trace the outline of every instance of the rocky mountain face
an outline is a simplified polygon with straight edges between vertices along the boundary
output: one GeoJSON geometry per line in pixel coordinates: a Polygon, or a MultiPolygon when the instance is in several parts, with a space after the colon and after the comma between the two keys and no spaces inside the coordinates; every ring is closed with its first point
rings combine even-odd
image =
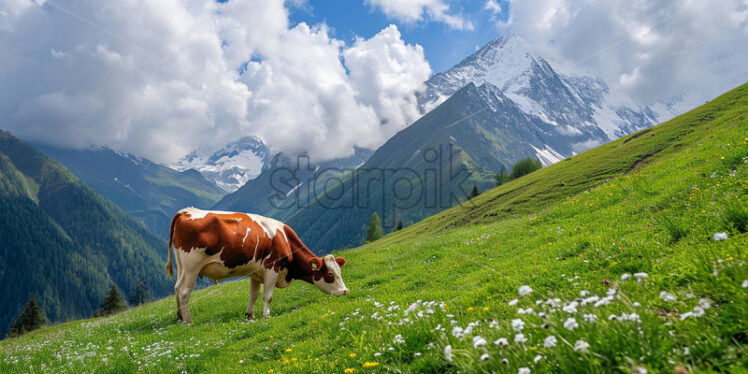
{"type": "Polygon", "coordinates": [[[180,161],[170,166],[181,171],[194,169],[223,189],[230,192],[234,192],[249,181],[257,177],[272,157],[269,149],[259,138],[252,136],[247,136],[226,145],[218,150],[205,148],[196,150],[183,157],[180,161]]]}
{"type": "Polygon", "coordinates": [[[579,141],[565,146],[566,150],[557,149],[547,144],[532,144],[538,150],[535,155],[546,165],[560,159],[549,155],[566,157],[668,119],[685,109],[678,106],[679,98],[671,98],[669,103],[653,103],[649,106],[637,107],[617,106],[611,102],[608,86],[601,79],[580,74],[564,67],[565,72],[558,72],[547,60],[533,52],[531,47],[522,39],[516,36],[506,36],[492,41],[447,71],[435,75],[426,82],[426,90],[419,95],[419,104],[422,111],[428,111],[469,83],[480,86],[487,82],[496,87],[525,113],[553,126],[558,134],[574,134],[579,141]]]}
{"type": "Polygon", "coordinates": [[[373,152],[366,149],[357,148],[352,156],[320,162],[316,162],[306,155],[290,156],[283,153],[276,154],[257,177],[249,181],[236,191],[224,197],[214,205],[213,209],[250,212],[271,216],[277,219],[286,219],[298,211],[307,207],[313,203],[316,195],[321,194],[326,189],[331,187],[364,163],[373,152]]]}

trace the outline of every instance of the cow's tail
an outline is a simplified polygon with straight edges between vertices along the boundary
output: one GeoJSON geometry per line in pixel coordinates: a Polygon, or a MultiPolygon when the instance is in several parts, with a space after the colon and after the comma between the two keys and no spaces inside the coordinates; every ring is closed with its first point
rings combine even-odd
{"type": "Polygon", "coordinates": [[[171,259],[172,246],[173,242],[174,229],[177,218],[181,215],[181,212],[177,212],[174,216],[171,222],[170,227],[168,244],[167,261],[165,268],[170,278],[173,278],[173,269],[171,259]]]}

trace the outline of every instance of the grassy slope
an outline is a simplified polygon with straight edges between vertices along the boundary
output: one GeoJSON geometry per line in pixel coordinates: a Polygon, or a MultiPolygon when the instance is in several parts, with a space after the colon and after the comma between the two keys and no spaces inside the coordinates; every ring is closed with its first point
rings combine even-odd
{"type": "Polygon", "coordinates": [[[534,372],[631,372],[643,366],[651,372],[668,371],[682,366],[692,372],[724,371],[747,372],[748,289],[741,285],[747,278],[748,234],[738,232],[724,217],[728,211],[747,213],[748,187],[748,85],[744,85],[692,112],[657,127],[625,143],[625,139],[578,156],[482,195],[476,208],[456,208],[375,243],[343,253],[350,263],[343,269],[351,295],[332,299],[300,283],[274,294],[273,317],[255,322],[242,322],[248,295],[247,280],[211,287],[193,294],[193,326],[176,324],[172,297],[112,317],[62,324],[0,343],[0,372],[36,370],[118,372],[142,369],[154,372],[204,371],[215,372],[343,372],[347,367],[361,373],[374,371],[429,372],[515,372],[526,366],[534,372]],[[576,313],[560,310],[584,291],[602,298],[613,288],[617,292],[607,306],[579,305],[576,313]],[[510,320],[520,318],[525,324],[526,343],[516,343],[510,320]],[[692,311],[700,301],[709,305],[703,316],[681,320],[685,312],[692,311]],[[461,340],[452,334],[453,326],[466,328],[470,322],[478,324],[461,340]],[[646,281],[619,280],[623,273],[648,272],[646,281]],[[530,285],[534,291],[511,306],[521,285],[530,285]],[[717,242],[708,239],[718,231],[726,231],[731,239],[717,242]],[[640,322],[608,319],[635,312],[640,322]],[[543,347],[543,340],[551,334],[559,340],[554,348],[543,347]],[[473,334],[487,339],[487,346],[473,348],[473,334]],[[573,350],[579,340],[589,343],[589,353],[573,350]],[[453,362],[446,361],[443,347],[453,346],[453,362]],[[572,317],[580,326],[570,331],[563,326],[572,317]],[[659,296],[664,290],[678,297],[668,302],[659,296]],[[492,342],[503,336],[510,344],[501,348],[492,342]],[[518,314],[518,309],[534,308],[535,314],[518,314]],[[597,322],[586,322],[584,314],[597,316],[597,322]],[[365,362],[377,362],[375,369],[364,368],[365,362]],[[628,173],[646,155],[655,154],[628,173]],[[462,227],[447,229],[454,221],[462,227]],[[415,302],[414,310],[403,314],[415,302]]]}

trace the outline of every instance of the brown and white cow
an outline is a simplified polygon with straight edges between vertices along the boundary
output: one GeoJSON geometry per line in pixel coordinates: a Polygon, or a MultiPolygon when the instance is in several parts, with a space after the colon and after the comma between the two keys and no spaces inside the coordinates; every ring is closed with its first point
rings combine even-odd
{"type": "Polygon", "coordinates": [[[263,316],[268,317],[274,287],[284,288],[297,278],[314,285],[327,294],[342,295],[349,293],[341,277],[341,267],[346,263],[343,258],[329,255],[321,258],[313,254],[301,241],[291,228],[276,220],[253,214],[217,211],[207,211],[194,208],[187,208],[176,213],[171,222],[169,238],[169,251],[166,269],[172,278],[171,249],[173,244],[178,273],[175,288],[178,318],[186,323],[192,323],[189,307],[190,295],[198,276],[206,276],[216,281],[233,277],[250,276],[250,300],[244,317],[253,318],[254,304],[259,294],[260,284],[264,283],[264,301],[263,316]]]}

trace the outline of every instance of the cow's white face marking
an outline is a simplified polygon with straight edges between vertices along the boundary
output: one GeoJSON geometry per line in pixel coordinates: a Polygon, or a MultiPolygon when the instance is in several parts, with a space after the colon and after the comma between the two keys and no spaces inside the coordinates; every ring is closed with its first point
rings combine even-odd
{"type": "Polygon", "coordinates": [[[331,283],[327,283],[323,277],[313,283],[322,291],[328,294],[335,295],[345,295],[348,291],[342,279],[340,266],[335,260],[334,256],[329,255],[322,258],[327,268],[334,276],[334,281],[331,283]]]}

